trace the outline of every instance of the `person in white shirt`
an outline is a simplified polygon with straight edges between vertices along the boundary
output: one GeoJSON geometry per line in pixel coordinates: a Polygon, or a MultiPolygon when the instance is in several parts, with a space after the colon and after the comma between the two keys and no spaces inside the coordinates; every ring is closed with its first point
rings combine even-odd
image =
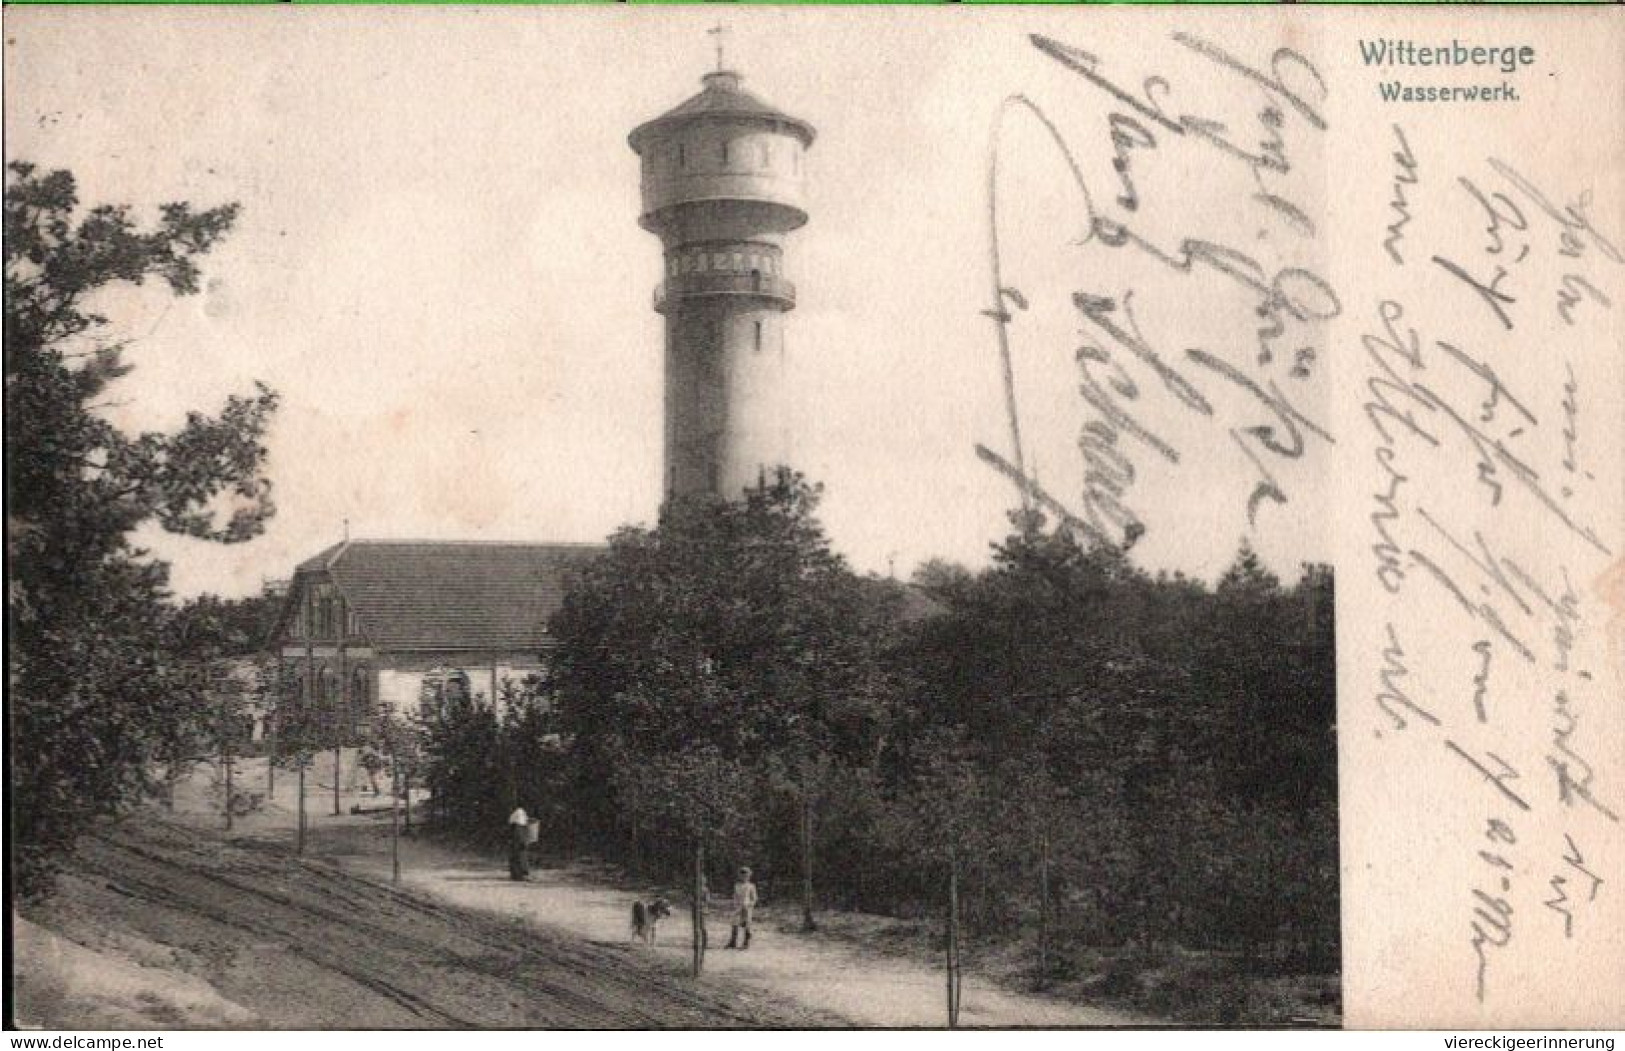
{"type": "Polygon", "coordinates": [[[753,913],[758,901],[757,889],[751,878],[752,874],[750,867],[741,867],[733,891],[733,902],[734,914],[730,940],[728,948],[749,949],[752,932],[751,924],[753,913]],[[741,930],[743,931],[743,942],[739,941],[741,930]]]}
{"type": "Polygon", "coordinates": [[[510,831],[509,840],[509,865],[510,879],[516,881],[526,881],[529,877],[527,850],[527,836],[529,824],[529,818],[523,807],[517,807],[511,814],[508,821],[510,831]]]}

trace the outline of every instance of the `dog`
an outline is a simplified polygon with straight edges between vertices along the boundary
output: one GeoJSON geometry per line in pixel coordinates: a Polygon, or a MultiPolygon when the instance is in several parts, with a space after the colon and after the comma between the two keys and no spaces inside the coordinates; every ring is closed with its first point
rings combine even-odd
{"type": "Polygon", "coordinates": [[[661,920],[672,915],[672,909],[668,901],[663,897],[658,897],[646,903],[640,899],[633,904],[631,918],[632,936],[634,940],[641,940],[646,946],[654,946],[657,941],[659,924],[661,920]]]}

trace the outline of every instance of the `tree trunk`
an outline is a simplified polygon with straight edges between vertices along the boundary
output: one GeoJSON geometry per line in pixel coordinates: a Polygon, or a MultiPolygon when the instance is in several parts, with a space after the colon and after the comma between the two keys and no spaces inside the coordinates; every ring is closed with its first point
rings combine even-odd
{"type": "MultiPolygon", "coordinates": [[[[220,764],[224,776],[225,798],[225,828],[227,832],[232,832],[234,824],[234,791],[230,736],[230,716],[228,708],[222,700],[219,707],[218,722],[220,764]]],[[[206,667],[204,681],[206,692],[212,685],[212,669],[206,667]]]]}
{"type": "Polygon", "coordinates": [[[273,709],[267,719],[268,750],[267,773],[267,799],[274,802],[275,796],[275,773],[278,754],[278,725],[280,721],[279,713],[273,709]]]}
{"type": "Polygon", "coordinates": [[[391,845],[392,883],[398,885],[401,880],[400,847],[400,785],[401,781],[398,762],[392,753],[391,760],[392,789],[391,824],[391,845]]]}
{"type": "Polygon", "coordinates": [[[801,819],[801,852],[802,906],[803,910],[802,929],[806,932],[817,931],[817,925],[814,914],[814,893],[812,869],[813,843],[813,810],[811,792],[805,789],[802,794],[801,819]]]}
{"type": "Polygon", "coordinates": [[[1050,949],[1051,943],[1050,920],[1051,906],[1050,883],[1050,845],[1048,831],[1046,830],[1040,835],[1040,902],[1039,925],[1039,977],[1041,982],[1047,982],[1051,972],[1050,949]]]}
{"type": "Polygon", "coordinates": [[[948,1028],[957,1028],[959,1016],[961,979],[960,960],[959,890],[958,882],[959,870],[956,851],[950,845],[949,866],[949,891],[946,958],[948,1028]]]}
{"type": "Polygon", "coordinates": [[[296,853],[302,854],[305,848],[306,834],[306,764],[302,762],[298,768],[298,796],[296,838],[296,853]]]}
{"type": "Polygon", "coordinates": [[[165,806],[167,810],[173,811],[175,806],[175,789],[180,777],[180,761],[176,758],[171,758],[167,765],[165,780],[165,806]]]}
{"type": "Polygon", "coordinates": [[[692,927],[692,975],[697,978],[702,975],[707,938],[705,926],[705,851],[703,838],[697,836],[694,843],[691,917],[692,927]]]}

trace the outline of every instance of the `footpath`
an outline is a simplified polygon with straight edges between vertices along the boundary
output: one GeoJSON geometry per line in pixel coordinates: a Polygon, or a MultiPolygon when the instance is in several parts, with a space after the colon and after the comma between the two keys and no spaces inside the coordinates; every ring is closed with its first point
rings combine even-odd
{"type": "MultiPolygon", "coordinates": [[[[726,910],[714,903],[707,921],[709,948],[705,958],[705,974],[866,1027],[942,1027],[945,1023],[945,979],[943,973],[919,962],[775,923],[771,913],[760,918],[749,950],[726,950],[729,931],[726,910]]],[[[669,969],[682,970],[691,956],[692,925],[685,905],[674,904],[676,914],[660,923],[658,944],[651,949],[631,943],[630,908],[638,894],[594,880],[591,873],[577,867],[533,869],[530,883],[509,881],[503,858],[470,856],[417,840],[402,840],[402,885],[464,908],[513,917],[572,933],[597,946],[629,946],[628,952],[655,953],[669,969]]],[[[1147,1019],[1009,990],[966,973],[962,982],[960,1024],[966,1027],[1066,1027],[1146,1024],[1147,1019]]],[[[391,872],[387,831],[374,825],[323,849],[323,854],[355,874],[387,882],[391,872]]]]}
{"type": "MultiPolygon", "coordinates": [[[[749,951],[727,951],[727,912],[717,903],[710,912],[706,974],[751,992],[846,1020],[857,1027],[941,1027],[945,1025],[945,980],[942,971],[919,960],[862,948],[861,944],[775,923],[771,907],[759,922],[749,951]]],[[[689,957],[692,927],[685,907],[674,904],[676,913],[661,924],[659,944],[651,949],[631,943],[630,908],[637,895],[579,866],[533,869],[530,883],[509,881],[504,858],[461,851],[414,837],[400,839],[402,885],[456,906],[523,921],[568,933],[594,945],[654,955],[663,972],[682,973],[689,957]]],[[[371,794],[343,792],[341,816],[333,816],[331,785],[313,783],[307,802],[310,853],[356,875],[387,883],[391,876],[389,820],[386,814],[349,814],[352,803],[377,808],[379,799],[371,794]]],[[[966,1027],[1087,1027],[1156,1024],[1154,1020],[1008,989],[968,973],[962,979],[960,1025],[966,1027]]],[[[291,778],[278,778],[276,797],[244,822],[247,834],[290,835],[293,825],[291,778]]],[[[244,784],[255,778],[252,760],[245,762],[244,784]]]]}

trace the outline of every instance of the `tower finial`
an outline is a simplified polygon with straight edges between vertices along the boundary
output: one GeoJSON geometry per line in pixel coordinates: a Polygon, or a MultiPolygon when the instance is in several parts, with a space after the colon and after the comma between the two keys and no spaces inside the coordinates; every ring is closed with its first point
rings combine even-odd
{"type": "Polygon", "coordinates": [[[710,29],[706,33],[714,38],[716,53],[716,72],[726,72],[725,53],[725,45],[727,36],[731,30],[725,23],[720,23],[710,29]]]}

